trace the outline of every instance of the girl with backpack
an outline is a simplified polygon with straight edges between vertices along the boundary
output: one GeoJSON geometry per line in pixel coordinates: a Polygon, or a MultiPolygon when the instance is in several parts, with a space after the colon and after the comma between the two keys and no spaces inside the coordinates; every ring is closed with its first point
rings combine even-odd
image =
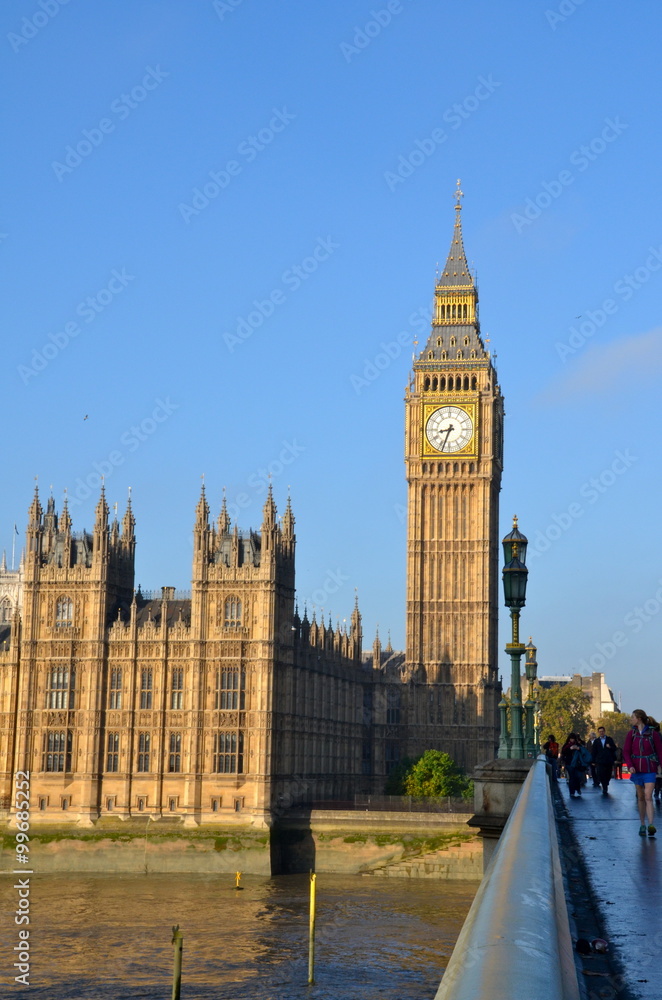
{"type": "Polygon", "coordinates": [[[623,756],[632,781],[635,785],[640,819],[639,835],[653,837],[657,831],[653,822],[654,810],[652,797],[658,770],[662,757],[662,739],[659,732],[653,726],[654,720],[650,719],[643,710],[637,709],[632,712],[631,720],[632,728],[626,737],[623,749],[623,756]],[[649,822],[646,829],[646,818],[649,822]]]}

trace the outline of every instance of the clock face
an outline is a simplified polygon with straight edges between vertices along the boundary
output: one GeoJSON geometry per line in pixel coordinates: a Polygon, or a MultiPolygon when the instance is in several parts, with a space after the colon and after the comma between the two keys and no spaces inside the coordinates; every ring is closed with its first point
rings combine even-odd
{"type": "Polygon", "coordinates": [[[471,440],[474,430],[472,418],[466,410],[454,405],[448,405],[435,410],[427,420],[425,431],[428,442],[436,450],[445,454],[453,454],[463,450],[471,440]]]}

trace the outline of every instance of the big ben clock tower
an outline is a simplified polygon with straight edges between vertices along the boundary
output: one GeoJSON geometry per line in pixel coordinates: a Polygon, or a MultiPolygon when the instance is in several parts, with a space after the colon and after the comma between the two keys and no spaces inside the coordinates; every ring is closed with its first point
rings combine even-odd
{"type": "Polygon", "coordinates": [[[446,264],[436,283],[431,333],[423,351],[415,358],[406,400],[405,458],[408,484],[407,593],[406,618],[406,674],[409,680],[408,751],[417,754],[431,748],[444,750],[466,769],[495,756],[498,737],[497,621],[498,617],[498,500],[502,470],[503,402],[494,367],[479,330],[477,284],[468,266],[462,238],[460,184],[458,180],[453,238],[446,264]]]}

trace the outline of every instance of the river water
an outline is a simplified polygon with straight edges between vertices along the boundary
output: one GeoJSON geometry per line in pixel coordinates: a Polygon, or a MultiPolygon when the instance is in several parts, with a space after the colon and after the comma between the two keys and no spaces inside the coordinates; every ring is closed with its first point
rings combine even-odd
{"type": "Polygon", "coordinates": [[[384,1000],[432,1000],[477,887],[476,883],[319,874],[317,878],[317,919],[315,985],[307,986],[309,878],[298,875],[276,877],[242,876],[240,892],[232,875],[66,875],[32,875],[30,889],[31,985],[27,988],[13,982],[11,949],[19,940],[13,917],[16,901],[11,878],[5,874],[0,885],[1,941],[0,995],[53,1000],[170,1000],[172,980],[171,925],[179,924],[184,937],[182,1000],[384,1000]]]}

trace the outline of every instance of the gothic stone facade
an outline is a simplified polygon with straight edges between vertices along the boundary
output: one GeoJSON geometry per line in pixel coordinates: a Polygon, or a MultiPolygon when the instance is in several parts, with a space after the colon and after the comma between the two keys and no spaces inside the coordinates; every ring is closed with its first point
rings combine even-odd
{"type": "Polygon", "coordinates": [[[29,512],[21,612],[17,606],[0,639],[0,793],[7,808],[14,771],[30,771],[34,820],[92,822],[102,815],[177,815],[189,824],[221,819],[268,824],[277,810],[293,802],[346,798],[360,790],[371,791],[371,719],[364,718],[364,690],[373,688],[372,668],[361,661],[361,616],[356,606],[348,630],[298,617],[294,602],[294,519],[289,505],[279,522],[271,494],[265,504],[261,531],[242,534],[232,528],[224,506],[216,525],[211,525],[204,490],[195,514],[192,598],[181,600],[167,587],[156,600],[134,592],[134,519],[129,505],[121,524],[108,522],[108,508],[102,491],[92,533],[74,533],[66,505],[58,517],[51,497],[44,513],[37,492],[29,512]]]}

